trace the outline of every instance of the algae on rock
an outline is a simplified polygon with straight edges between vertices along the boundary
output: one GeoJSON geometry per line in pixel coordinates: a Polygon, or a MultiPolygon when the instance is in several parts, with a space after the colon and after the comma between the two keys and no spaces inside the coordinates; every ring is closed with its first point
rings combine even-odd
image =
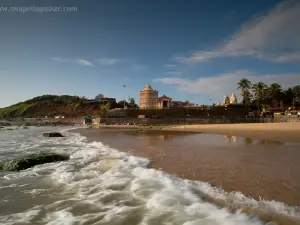
{"type": "Polygon", "coordinates": [[[23,157],[5,162],[4,164],[0,165],[0,171],[17,171],[24,170],[28,168],[30,168],[36,165],[54,162],[60,161],[64,161],[69,159],[69,156],[50,152],[44,153],[39,153],[27,155],[23,157]]]}

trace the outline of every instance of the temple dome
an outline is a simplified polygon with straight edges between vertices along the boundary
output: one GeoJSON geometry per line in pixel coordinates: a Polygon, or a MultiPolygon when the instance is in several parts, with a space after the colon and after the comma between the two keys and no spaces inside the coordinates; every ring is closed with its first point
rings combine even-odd
{"type": "Polygon", "coordinates": [[[224,96],[223,105],[225,105],[230,104],[230,100],[228,95],[226,95],[224,96]]]}
{"type": "Polygon", "coordinates": [[[235,94],[236,93],[232,93],[231,97],[230,98],[230,104],[237,104],[237,98],[235,94]]]}
{"type": "Polygon", "coordinates": [[[148,91],[152,91],[153,90],[151,86],[152,85],[147,84],[144,88],[143,90],[148,91]]]}

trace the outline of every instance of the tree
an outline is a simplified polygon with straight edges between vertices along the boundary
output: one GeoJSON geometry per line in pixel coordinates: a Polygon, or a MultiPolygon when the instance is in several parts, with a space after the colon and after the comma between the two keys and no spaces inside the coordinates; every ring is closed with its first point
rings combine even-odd
{"type": "Polygon", "coordinates": [[[268,91],[268,96],[266,96],[270,99],[269,103],[270,102],[272,106],[278,106],[278,105],[280,101],[281,93],[282,89],[281,91],[281,85],[280,85],[277,83],[273,83],[269,86],[268,91]]]}
{"type": "Polygon", "coordinates": [[[240,89],[242,91],[241,95],[243,98],[243,102],[245,105],[245,106],[249,105],[251,97],[251,95],[250,90],[252,86],[252,82],[249,80],[244,78],[240,80],[237,84],[238,85],[237,89],[240,89]]]}
{"type": "Polygon", "coordinates": [[[291,106],[293,101],[293,98],[295,98],[294,91],[293,93],[293,88],[287,88],[289,89],[285,89],[282,93],[282,94],[281,98],[284,104],[289,105],[291,106]]]}
{"type": "Polygon", "coordinates": [[[137,104],[135,103],[135,99],[133,97],[129,97],[128,100],[128,104],[130,108],[138,108],[137,104]]]}
{"type": "Polygon", "coordinates": [[[107,104],[100,104],[101,114],[101,116],[107,116],[108,113],[110,109],[110,103],[105,103],[107,104]]]}
{"type": "Polygon", "coordinates": [[[121,106],[124,107],[124,101],[125,103],[125,107],[129,107],[129,103],[126,101],[122,100],[118,102],[118,106],[119,105],[121,106]]]}
{"type": "Polygon", "coordinates": [[[294,86],[292,90],[295,100],[295,101],[300,102],[300,85],[296,85],[298,86],[294,86]]]}
{"type": "Polygon", "coordinates": [[[261,82],[257,82],[259,83],[254,84],[252,88],[257,104],[258,105],[265,99],[267,95],[266,96],[268,88],[268,87],[265,83],[261,82]]]}

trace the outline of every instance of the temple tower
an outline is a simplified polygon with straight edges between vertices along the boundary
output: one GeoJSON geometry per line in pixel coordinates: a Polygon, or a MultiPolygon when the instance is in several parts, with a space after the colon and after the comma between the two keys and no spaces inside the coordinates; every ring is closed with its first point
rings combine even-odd
{"type": "Polygon", "coordinates": [[[152,89],[152,88],[148,83],[144,88],[144,89],[140,91],[140,108],[143,109],[155,109],[157,106],[158,95],[158,91],[152,89]]]}
{"type": "Polygon", "coordinates": [[[230,104],[230,100],[228,95],[226,94],[224,97],[224,99],[222,103],[222,105],[226,105],[230,104]]]}
{"type": "Polygon", "coordinates": [[[232,93],[231,97],[230,98],[230,104],[237,104],[237,98],[235,94],[236,93],[232,93]]]}

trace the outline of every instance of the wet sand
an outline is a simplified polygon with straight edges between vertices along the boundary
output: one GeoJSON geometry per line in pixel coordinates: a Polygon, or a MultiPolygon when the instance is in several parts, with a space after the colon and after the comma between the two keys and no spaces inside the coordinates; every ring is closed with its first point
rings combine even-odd
{"type": "Polygon", "coordinates": [[[285,122],[281,123],[258,123],[236,124],[219,124],[197,125],[186,125],[164,126],[148,126],[144,127],[132,125],[127,126],[125,125],[102,125],[101,127],[107,128],[120,129],[132,129],[155,130],[174,131],[195,132],[199,133],[200,132],[208,133],[221,134],[235,136],[247,137],[258,140],[280,141],[287,142],[300,142],[300,122],[292,123],[285,122]]]}
{"type": "Polygon", "coordinates": [[[83,135],[88,137],[89,141],[100,141],[114,148],[131,153],[131,154],[148,158],[152,161],[152,166],[156,168],[186,179],[203,181],[226,190],[240,192],[247,196],[250,196],[258,200],[262,199],[267,200],[275,200],[291,205],[300,205],[300,166],[299,162],[300,154],[300,143],[288,143],[280,141],[255,140],[253,139],[228,135],[222,135],[188,132],[162,131],[148,131],[113,129],[79,129],[78,131],[83,135]]]}

